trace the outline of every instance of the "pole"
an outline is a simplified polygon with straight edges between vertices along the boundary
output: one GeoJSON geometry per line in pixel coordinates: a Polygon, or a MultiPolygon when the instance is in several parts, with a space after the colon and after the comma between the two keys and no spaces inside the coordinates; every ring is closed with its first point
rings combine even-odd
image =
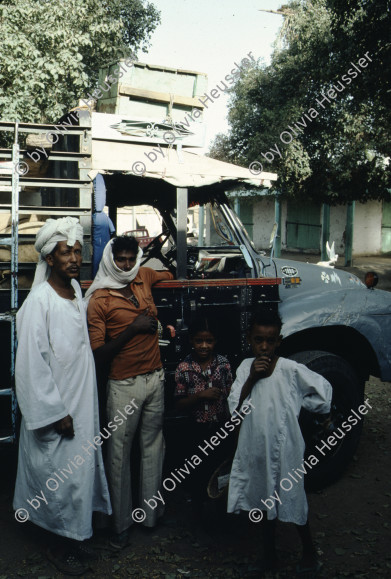
{"type": "Polygon", "coordinates": [[[198,243],[198,247],[203,247],[204,245],[204,228],[205,214],[205,210],[204,205],[200,205],[199,210],[199,224],[198,243]]]}
{"type": "Polygon", "coordinates": [[[330,232],[330,205],[323,202],[322,207],[322,217],[321,240],[321,261],[327,261],[328,259],[326,248],[326,244],[329,240],[330,232]]]}
{"type": "Polygon", "coordinates": [[[186,279],[187,267],[187,218],[188,196],[188,192],[187,188],[177,188],[177,266],[177,279],[186,279]]]}
{"type": "Polygon", "coordinates": [[[353,201],[348,203],[347,207],[346,222],[345,250],[345,266],[352,266],[353,262],[352,256],[353,250],[353,243],[354,221],[355,205],[355,201],[353,201]]]}
{"type": "Polygon", "coordinates": [[[277,236],[275,242],[275,257],[279,258],[280,256],[281,258],[281,203],[279,199],[278,194],[276,194],[275,199],[275,224],[276,222],[278,227],[277,232],[277,236]]]}
{"type": "Polygon", "coordinates": [[[239,197],[235,197],[234,202],[234,210],[238,217],[240,218],[240,201],[239,197]]]}

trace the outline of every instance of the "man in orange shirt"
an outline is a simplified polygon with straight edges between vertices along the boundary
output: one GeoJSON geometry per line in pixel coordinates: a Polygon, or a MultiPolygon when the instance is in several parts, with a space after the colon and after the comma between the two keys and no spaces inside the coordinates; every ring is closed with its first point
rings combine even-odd
{"type": "Polygon", "coordinates": [[[145,508],[146,519],[132,518],[132,502],[130,458],[133,439],[140,421],[140,441],[141,457],[140,480],[140,505],[158,493],[161,483],[164,452],[164,442],[162,429],[164,405],[164,378],[158,342],[157,325],[157,311],[150,288],[159,281],[173,279],[173,275],[168,271],[158,272],[146,267],[140,267],[142,252],[135,237],[121,236],[113,239],[106,245],[96,278],[86,294],[86,298],[90,298],[88,306],[88,321],[91,346],[96,360],[100,364],[110,363],[107,405],[107,442],[107,459],[106,468],[112,504],[115,535],[111,538],[111,546],[120,549],[129,543],[129,529],[133,521],[142,522],[147,527],[153,527],[163,508],[162,504],[154,510],[145,508]]]}

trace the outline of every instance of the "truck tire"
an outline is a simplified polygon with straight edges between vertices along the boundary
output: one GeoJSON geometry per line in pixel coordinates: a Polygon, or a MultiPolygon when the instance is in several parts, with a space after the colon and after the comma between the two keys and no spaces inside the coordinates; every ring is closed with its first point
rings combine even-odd
{"type": "MultiPolygon", "coordinates": [[[[300,416],[300,424],[306,445],[305,458],[313,455],[320,460],[306,475],[305,485],[307,490],[319,490],[336,481],[341,475],[348,464],[351,460],[358,445],[363,425],[363,417],[353,426],[349,432],[342,428],[343,438],[337,441],[337,445],[323,448],[324,456],[315,446],[322,448],[323,444],[332,433],[324,431],[320,426],[315,414],[302,409],[300,416]]],[[[363,403],[364,393],[364,382],[359,379],[357,374],[348,362],[339,356],[323,351],[301,351],[289,356],[289,358],[307,366],[311,370],[325,377],[331,384],[333,388],[333,394],[331,410],[331,418],[335,430],[348,418],[354,409],[357,413],[358,406],[363,403]]]]}

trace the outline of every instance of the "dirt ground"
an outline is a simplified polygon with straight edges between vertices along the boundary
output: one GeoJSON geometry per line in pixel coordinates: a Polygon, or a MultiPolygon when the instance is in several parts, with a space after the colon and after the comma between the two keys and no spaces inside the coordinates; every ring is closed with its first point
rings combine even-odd
{"type": "MultiPolygon", "coordinates": [[[[323,567],[318,577],[329,579],[347,577],[385,579],[391,577],[391,487],[390,483],[391,463],[390,445],[391,385],[372,377],[366,384],[366,394],[373,409],[367,414],[359,447],[353,460],[347,467],[343,477],[336,483],[320,492],[309,495],[310,521],[323,567]]],[[[137,524],[133,526],[131,545],[118,555],[107,549],[107,532],[96,532],[92,543],[103,557],[85,577],[133,577],[143,579],[163,577],[167,579],[192,577],[225,578],[243,578],[254,576],[256,558],[260,553],[259,526],[250,523],[246,517],[231,516],[220,521],[213,505],[204,510],[202,522],[193,518],[184,488],[180,484],[176,490],[166,494],[166,512],[159,526],[150,534],[137,524]]],[[[20,577],[45,579],[62,577],[45,558],[44,551],[47,540],[45,532],[29,523],[16,523],[12,507],[12,500],[15,472],[15,451],[0,449],[1,468],[0,485],[0,579],[8,579],[20,577]]],[[[295,577],[295,564],[298,558],[299,543],[294,530],[290,525],[279,524],[278,529],[278,546],[281,562],[276,577],[286,578],[295,577]]],[[[380,274],[379,288],[391,290],[391,258],[356,258],[353,268],[347,268],[362,279],[366,270],[373,269],[380,274]]],[[[303,261],[316,261],[319,256],[301,256],[303,261]]],[[[296,259],[300,256],[288,256],[296,259]]]]}
{"type": "MultiPolygon", "coordinates": [[[[360,444],[356,454],[341,480],[323,491],[309,495],[310,519],[314,535],[323,565],[319,576],[327,579],[345,577],[388,579],[391,575],[391,490],[390,481],[391,465],[390,442],[391,394],[390,385],[372,377],[366,384],[366,393],[373,408],[367,415],[360,444]]],[[[214,509],[204,510],[203,524],[194,519],[183,489],[179,486],[173,493],[166,493],[167,509],[160,525],[151,534],[135,524],[131,545],[118,555],[108,551],[106,532],[96,533],[93,542],[103,557],[86,576],[101,578],[113,577],[158,578],[172,579],[181,577],[238,578],[254,576],[255,560],[259,552],[259,526],[250,524],[246,518],[232,516],[219,523],[214,509]]],[[[47,538],[43,531],[29,523],[16,523],[11,505],[14,474],[14,455],[9,452],[1,452],[2,468],[0,495],[0,579],[21,577],[45,579],[62,577],[46,559],[43,553],[47,538]]],[[[277,577],[295,577],[294,569],[298,556],[299,545],[294,529],[289,525],[280,524],[278,528],[278,545],[281,562],[277,577]]]]}

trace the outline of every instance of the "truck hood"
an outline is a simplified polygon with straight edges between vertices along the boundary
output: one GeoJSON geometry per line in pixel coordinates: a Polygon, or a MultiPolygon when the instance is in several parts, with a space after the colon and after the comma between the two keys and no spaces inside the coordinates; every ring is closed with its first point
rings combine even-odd
{"type": "Polygon", "coordinates": [[[274,269],[273,265],[267,268],[267,275],[271,275],[275,274],[282,279],[281,290],[284,295],[283,300],[290,299],[292,292],[300,291],[301,296],[308,293],[312,294],[320,292],[329,294],[330,292],[344,290],[355,290],[359,289],[366,292],[371,291],[367,289],[364,283],[355,275],[338,269],[301,262],[278,258],[274,260],[276,270],[272,272],[274,269]],[[300,284],[289,283],[290,278],[296,278],[300,278],[300,284]]]}
{"type": "Polygon", "coordinates": [[[301,262],[281,259],[275,259],[271,267],[267,268],[267,276],[276,275],[281,278],[279,311],[283,322],[283,332],[284,338],[318,327],[331,326],[345,326],[355,330],[368,341],[376,353],[382,379],[391,380],[391,352],[388,339],[391,329],[391,293],[383,290],[369,289],[354,275],[348,272],[301,262]],[[300,278],[300,283],[291,283],[296,279],[300,278]]]}

